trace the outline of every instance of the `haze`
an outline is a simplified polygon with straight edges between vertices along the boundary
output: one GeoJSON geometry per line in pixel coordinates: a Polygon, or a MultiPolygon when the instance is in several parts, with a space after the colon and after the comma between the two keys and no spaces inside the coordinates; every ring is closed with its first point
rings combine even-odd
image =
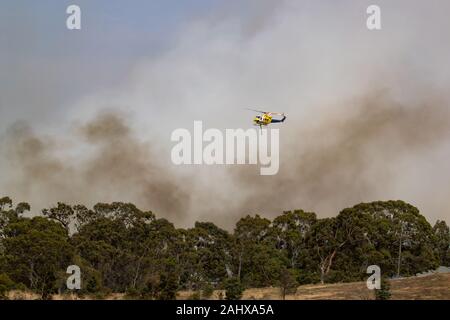
{"type": "Polygon", "coordinates": [[[65,9],[71,1],[17,1],[0,4],[0,196],[7,195],[15,200],[30,202],[34,214],[58,201],[91,206],[97,202],[128,201],[173,221],[179,226],[192,226],[196,220],[211,221],[230,229],[241,215],[258,213],[269,218],[291,209],[314,211],[319,217],[334,216],[343,208],[359,203],[378,200],[401,199],[418,207],[431,224],[438,219],[450,222],[449,198],[450,182],[450,63],[449,1],[301,1],[249,0],[234,4],[227,1],[133,1],[103,1],[76,1],[82,11],[82,31],[68,31],[65,26],[65,9]],[[288,118],[280,128],[280,170],[276,176],[260,176],[258,166],[174,166],[170,159],[172,131],[178,128],[193,129],[193,120],[202,120],[206,128],[250,128],[253,115],[245,107],[254,107],[287,113],[288,118]],[[366,27],[366,9],[371,3],[381,6],[382,30],[370,32],[366,27]]]}

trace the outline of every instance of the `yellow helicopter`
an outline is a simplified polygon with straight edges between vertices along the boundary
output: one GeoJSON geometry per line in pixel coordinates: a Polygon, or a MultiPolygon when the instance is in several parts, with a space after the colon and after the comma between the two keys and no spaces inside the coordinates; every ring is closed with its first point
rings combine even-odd
{"type": "Polygon", "coordinates": [[[266,126],[273,123],[281,123],[285,121],[286,117],[284,113],[272,112],[258,110],[250,109],[246,109],[256,112],[261,113],[261,115],[256,115],[253,120],[254,125],[259,125],[261,129],[263,127],[261,126],[266,126]],[[282,117],[281,119],[275,119],[274,120],[273,115],[283,116],[282,117]]]}

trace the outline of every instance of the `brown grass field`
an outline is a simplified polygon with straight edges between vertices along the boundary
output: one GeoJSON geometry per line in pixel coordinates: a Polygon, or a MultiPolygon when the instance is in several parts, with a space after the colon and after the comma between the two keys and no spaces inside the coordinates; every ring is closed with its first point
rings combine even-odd
{"type": "MultiPolygon", "coordinates": [[[[431,275],[414,277],[391,280],[391,299],[396,300],[450,300],[450,273],[442,274],[437,273],[431,275]]],[[[295,294],[286,296],[286,300],[365,300],[374,299],[374,291],[367,289],[366,282],[354,282],[351,283],[304,285],[298,287],[295,294]]],[[[279,288],[272,287],[270,288],[258,288],[245,290],[242,299],[255,300],[267,299],[268,300],[277,300],[282,298],[280,292],[279,288]]],[[[179,299],[188,299],[193,293],[184,291],[179,293],[179,299]]],[[[211,299],[219,299],[220,291],[215,291],[211,299]]]]}
{"type": "MultiPolygon", "coordinates": [[[[396,300],[450,300],[450,273],[437,273],[429,275],[391,280],[391,299],[396,300]]],[[[286,300],[367,300],[374,299],[374,291],[367,289],[365,282],[354,282],[350,283],[303,285],[298,287],[296,293],[286,296],[286,300]]],[[[247,300],[277,300],[281,299],[280,289],[275,287],[270,287],[266,288],[258,288],[248,289],[244,291],[242,299],[247,300]]],[[[32,293],[15,291],[11,291],[8,295],[9,299],[20,300],[29,300],[38,299],[37,295],[32,293]]],[[[75,300],[80,298],[75,295],[54,295],[51,299],[58,300],[75,300]]],[[[189,299],[193,293],[192,291],[179,291],[177,299],[184,300],[189,299]]],[[[107,300],[117,300],[126,299],[124,294],[116,293],[103,298],[107,300]]],[[[221,295],[224,296],[224,292],[217,289],[209,299],[219,299],[221,295]]],[[[84,296],[83,299],[94,299],[94,297],[84,296]]]]}

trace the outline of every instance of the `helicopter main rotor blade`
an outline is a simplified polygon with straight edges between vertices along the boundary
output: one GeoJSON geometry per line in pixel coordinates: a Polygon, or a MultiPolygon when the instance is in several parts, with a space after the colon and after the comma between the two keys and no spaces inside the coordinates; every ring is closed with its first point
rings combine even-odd
{"type": "Polygon", "coordinates": [[[255,109],[246,108],[244,109],[248,110],[261,113],[266,114],[272,115],[276,115],[285,116],[285,113],[274,112],[266,111],[257,110],[255,109]]]}
{"type": "Polygon", "coordinates": [[[261,113],[265,114],[269,113],[269,112],[258,110],[247,108],[244,109],[248,110],[261,113]]]}

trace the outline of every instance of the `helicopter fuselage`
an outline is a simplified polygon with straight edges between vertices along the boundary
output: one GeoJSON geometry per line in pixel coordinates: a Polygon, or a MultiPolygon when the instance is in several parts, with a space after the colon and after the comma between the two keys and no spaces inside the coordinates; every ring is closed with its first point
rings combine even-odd
{"type": "Polygon", "coordinates": [[[263,114],[261,115],[257,115],[253,120],[254,124],[257,125],[261,126],[265,126],[269,125],[272,121],[272,116],[268,114],[263,114]]]}

